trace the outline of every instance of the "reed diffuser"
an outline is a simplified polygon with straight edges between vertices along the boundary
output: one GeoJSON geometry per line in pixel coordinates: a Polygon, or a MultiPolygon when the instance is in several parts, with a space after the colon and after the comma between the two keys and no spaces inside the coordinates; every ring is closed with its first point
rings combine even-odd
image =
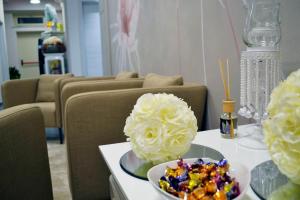
{"type": "Polygon", "coordinates": [[[231,97],[230,82],[229,65],[229,61],[227,58],[226,65],[226,70],[227,78],[225,75],[224,70],[225,72],[224,66],[224,62],[221,60],[219,60],[219,64],[224,90],[225,96],[225,100],[223,100],[223,112],[220,117],[220,130],[222,137],[227,138],[233,138],[237,136],[237,116],[234,111],[235,103],[235,102],[231,97]]]}

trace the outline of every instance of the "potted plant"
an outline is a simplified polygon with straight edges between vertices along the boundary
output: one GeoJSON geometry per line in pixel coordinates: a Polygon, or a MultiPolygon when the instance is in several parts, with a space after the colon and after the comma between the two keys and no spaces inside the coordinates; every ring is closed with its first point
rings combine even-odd
{"type": "Polygon", "coordinates": [[[21,76],[18,69],[14,66],[10,66],[9,69],[9,75],[11,80],[14,79],[20,79],[21,76]]]}

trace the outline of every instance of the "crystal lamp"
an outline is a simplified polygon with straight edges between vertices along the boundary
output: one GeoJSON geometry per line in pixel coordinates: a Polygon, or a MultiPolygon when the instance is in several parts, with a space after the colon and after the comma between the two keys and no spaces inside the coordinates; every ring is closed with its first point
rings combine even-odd
{"type": "Polygon", "coordinates": [[[280,0],[244,0],[244,4],[247,11],[246,21],[243,33],[243,42],[247,45],[247,49],[241,53],[241,60],[240,64],[241,70],[240,103],[241,107],[238,113],[242,116],[249,119],[253,119],[256,121],[255,128],[251,128],[252,131],[241,133],[242,136],[239,141],[239,144],[250,148],[259,149],[264,149],[266,148],[263,142],[263,135],[261,125],[262,121],[267,117],[266,108],[269,102],[269,98],[273,88],[276,87],[281,79],[282,75],[280,64],[280,53],[279,44],[281,36],[279,14],[280,4],[280,0]]]}

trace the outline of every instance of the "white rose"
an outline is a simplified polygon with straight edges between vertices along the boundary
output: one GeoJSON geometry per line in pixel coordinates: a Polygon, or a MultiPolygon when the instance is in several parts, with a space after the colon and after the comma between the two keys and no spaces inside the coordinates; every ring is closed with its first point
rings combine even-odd
{"type": "Polygon", "coordinates": [[[280,171],[292,180],[295,184],[300,184],[300,114],[300,69],[290,75],[287,80],[282,83],[276,88],[272,91],[271,99],[267,109],[269,114],[269,119],[265,120],[264,125],[265,141],[269,149],[271,157],[274,162],[278,167],[280,171]]]}
{"type": "Polygon", "coordinates": [[[195,137],[197,130],[197,121],[193,112],[184,101],[173,95],[163,94],[145,94],[139,98],[132,112],[126,121],[126,124],[124,128],[125,135],[129,137],[133,151],[139,158],[157,163],[175,159],[184,154],[189,150],[191,142],[195,137]]]}

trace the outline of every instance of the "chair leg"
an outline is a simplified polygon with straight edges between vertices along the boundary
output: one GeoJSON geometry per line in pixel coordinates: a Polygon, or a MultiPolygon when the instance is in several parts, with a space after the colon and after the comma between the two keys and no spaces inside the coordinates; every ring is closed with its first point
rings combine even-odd
{"type": "Polygon", "coordinates": [[[59,132],[60,144],[63,144],[64,142],[64,136],[62,128],[59,128],[59,132]]]}

